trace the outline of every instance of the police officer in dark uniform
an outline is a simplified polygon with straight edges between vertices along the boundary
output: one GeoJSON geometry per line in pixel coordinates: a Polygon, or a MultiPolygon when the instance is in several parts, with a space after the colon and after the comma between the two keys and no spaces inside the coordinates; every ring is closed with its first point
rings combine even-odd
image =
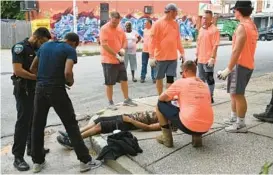
{"type": "MultiPolygon", "coordinates": [[[[13,82],[14,87],[14,91],[13,93],[16,99],[17,119],[15,127],[14,139],[14,143],[12,148],[12,152],[15,157],[14,163],[14,167],[21,171],[25,171],[29,170],[29,165],[24,161],[24,156],[26,145],[28,146],[28,155],[30,155],[31,149],[31,144],[30,140],[31,132],[31,126],[33,115],[34,99],[36,79],[36,75],[30,72],[30,67],[32,62],[36,55],[35,53],[43,43],[48,41],[51,37],[50,33],[47,28],[41,27],[36,30],[31,37],[24,40],[16,44],[12,48],[12,57],[13,69],[14,73],[11,78],[13,82]]],[[[50,150],[44,150],[47,152],[50,150]]]]}

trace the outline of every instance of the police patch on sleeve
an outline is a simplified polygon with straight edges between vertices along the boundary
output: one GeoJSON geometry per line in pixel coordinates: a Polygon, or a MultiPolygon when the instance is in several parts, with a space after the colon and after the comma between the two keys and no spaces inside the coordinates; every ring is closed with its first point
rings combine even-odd
{"type": "Polygon", "coordinates": [[[24,49],[23,45],[20,44],[16,44],[14,47],[13,51],[17,54],[20,54],[23,50],[24,49]]]}

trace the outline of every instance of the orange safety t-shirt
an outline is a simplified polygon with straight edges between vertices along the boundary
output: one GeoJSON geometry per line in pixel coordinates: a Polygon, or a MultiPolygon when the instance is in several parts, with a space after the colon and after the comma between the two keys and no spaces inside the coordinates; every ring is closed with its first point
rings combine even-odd
{"type": "Polygon", "coordinates": [[[143,50],[141,51],[148,53],[149,53],[149,49],[151,41],[151,39],[150,35],[151,29],[146,29],[145,27],[143,37],[143,50]]]}
{"type": "MultiPolygon", "coordinates": [[[[258,32],[255,24],[253,21],[249,20],[249,21],[239,23],[241,24],[239,25],[243,25],[246,33],[246,41],[242,51],[238,59],[237,64],[238,64],[249,69],[254,69],[254,56],[255,54],[258,37],[258,32]]],[[[233,36],[232,47],[233,48],[234,48],[236,39],[236,31],[235,31],[233,36]]]]}
{"type": "Polygon", "coordinates": [[[172,98],[177,95],[178,97],[178,102],[180,110],[179,116],[182,123],[190,130],[196,132],[207,132],[213,124],[214,117],[213,116],[213,110],[211,104],[211,99],[210,92],[208,87],[205,83],[201,81],[197,81],[194,76],[194,78],[183,78],[176,81],[164,92],[167,95],[172,98]]]}
{"type": "Polygon", "coordinates": [[[216,26],[213,24],[205,30],[202,26],[202,28],[200,28],[198,36],[197,45],[197,51],[198,59],[198,63],[207,64],[213,53],[213,49],[219,45],[220,39],[220,33],[216,26]]]}
{"type": "Polygon", "coordinates": [[[102,59],[101,61],[102,63],[115,64],[120,64],[120,63],[117,58],[105,50],[102,46],[103,44],[107,44],[110,48],[112,48],[114,52],[118,53],[122,48],[127,41],[126,42],[126,37],[125,33],[119,25],[117,28],[112,28],[110,27],[110,23],[106,23],[101,29],[100,32],[100,36],[101,48],[100,50],[102,59]]]}
{"type": "Polygon", "coordinates": [[[181,54],[184,54],[184,49],[181,42],[179,28],[178,23],[173,20],[167,21],[169,20],[162,19],[158,19],[160,20],[156,21],[152,28],[151,33],[151,49],[150,53],[152,58],[153,56],[156,60],[161,61],[170,60],[174,60],[178,59],[177,50],[179,50],[181,54]]]}

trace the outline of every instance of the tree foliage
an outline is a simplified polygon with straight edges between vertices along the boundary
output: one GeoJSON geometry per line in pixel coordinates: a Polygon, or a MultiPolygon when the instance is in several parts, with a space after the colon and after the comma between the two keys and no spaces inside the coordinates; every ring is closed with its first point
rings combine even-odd
{"type": "Polygon", "coordinates": [[[25,13],[21,11],[20,10],[20,1],[5,1],[5,0],[3,1],[1,0],[1,19],[11,19],[24,20],[25,18],[25,13]]]}

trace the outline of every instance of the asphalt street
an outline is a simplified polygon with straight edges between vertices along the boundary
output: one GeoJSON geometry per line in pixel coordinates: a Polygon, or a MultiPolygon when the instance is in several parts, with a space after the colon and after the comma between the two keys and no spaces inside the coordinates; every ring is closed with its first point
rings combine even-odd
{"type": "MultiPolygon", "coordinates": [[[[92,57],[80,57],[77,64],[74,69],[75,85],[68,92],[74,105],[75,110],[77,114],[92,114],[101,109],[107,106],[108,103],[105,94],[103,73],[100,61],[100,56],[94,56],[92,57]]],[[[10,50],[1,50],[1,137],[10,136],[14,134],[14,127],[16,120],[16,115],[15,100],[12,94],[13,88],[10,78],[12,71],[11,54],[10,50]]],[[[253,73],[253,77],[257,77],[273,70],[273,41],[267,42],[259,42],[257,48],[255,60],[255,70],[253,73]]],[[[131,78],[130,71],[128,71],[129,85],[129,94],[131,98],[136,98],[156,95],[156,89],[150,78],[150,69],[148,69],[148,74],[146,83],[142,84],[138,81],[137,83],[132,83],[131,78]]],[[[218,56],[215,71],[216,72],[223,69],[227,66],[231,53],[231,46],[221,46],[218,50],[218,56]]],[[[52,125],[62,123],[55,113],[51,108],[48,119],[47,125],[52,125]]],[[[119,85],[117,84],[114,89],[114,103],[123,102],[123,97],[119,85]]],[[[186,59],[194,59],[195,49],[186,49],[186,59]]],[[[138,66],[137,77],[139,81],[141,65],[141,55],[139,52],[137,56],[138,60],[138,66]]],[[[177,72],[179,72],[178,68],[177,72]]]]}

